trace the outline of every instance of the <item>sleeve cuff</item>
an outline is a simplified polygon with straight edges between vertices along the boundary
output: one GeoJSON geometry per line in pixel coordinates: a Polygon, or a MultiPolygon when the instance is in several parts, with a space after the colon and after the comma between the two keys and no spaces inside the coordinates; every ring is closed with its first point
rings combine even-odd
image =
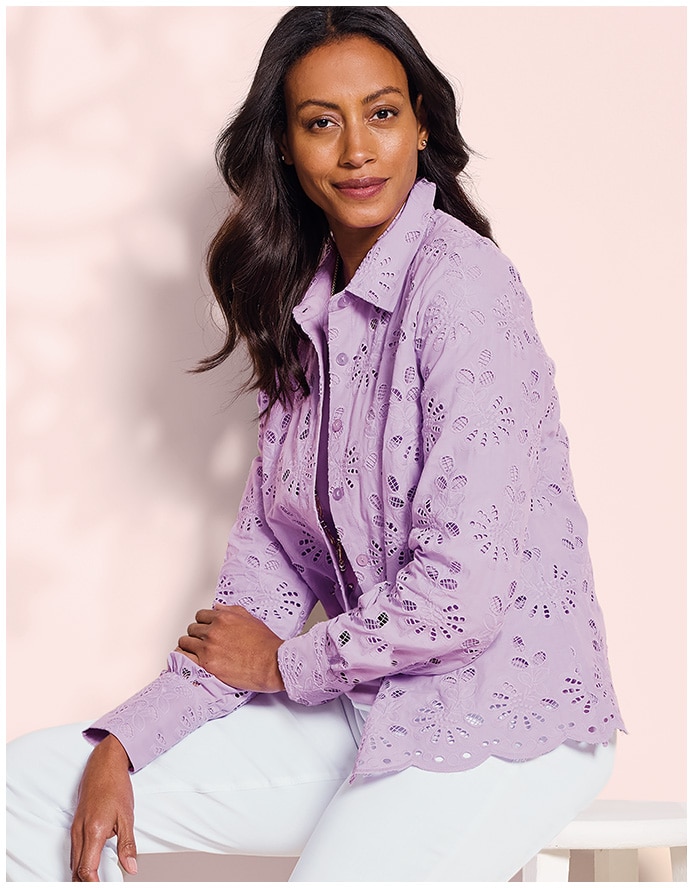
{"type": "Polygon", "coordinates": [[[133,772],[137,771],[206,722],[230,713],[254,695],[248,691],[238,690],[226,685],[182,655],[174,652],[169,657],[168,668],[155,680],[115,709],[105,715],[83,732],[85,738],[95,746],[108,733],[113,734],[121,743],[129,756],[133,772]]]}
{"type": "Polygon", "coordinates": [[[339,661],[339,654],[333,650],[334,646],[327,632],[325,623],[317,623],[309,632],[283,642],[278,651],[278,666],[284,682],[286,692],[290,699],[304,705],[318,705],[350,690],[355,685],[343,674],[335,670],[331,662],[332,657],[339,661]]]}

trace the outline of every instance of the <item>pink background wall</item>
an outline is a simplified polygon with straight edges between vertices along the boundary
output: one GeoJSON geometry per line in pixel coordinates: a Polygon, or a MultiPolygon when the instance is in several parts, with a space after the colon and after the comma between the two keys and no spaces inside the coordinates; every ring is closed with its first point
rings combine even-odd
{"type": "MultiPolygon", "coordinates": [[[[8,563],[8,736],[44,726],[97,716],[151,680],[198,607],[207,606],[254,445],[252,397],[227,407],[242,362],[201,378],[183,373],[217,341],[200,257],[226,206],[211,157],[216,133],[247,89],[261,46],[283,8],[71,8],[8,8],[8,563]]],[[[605,615],[614,677],[630,735],[621,737],[617,768],[604,797],[674,799],[684,798],[684,442],[685,8],[423,7],[396,7],[459,90],[464,138],[483,155],[470,165],[480,203],[491,218],[496,238],[523,274],[545,346],[554,359],[578,494],[589,519],[597,588],[605,615]]]]}

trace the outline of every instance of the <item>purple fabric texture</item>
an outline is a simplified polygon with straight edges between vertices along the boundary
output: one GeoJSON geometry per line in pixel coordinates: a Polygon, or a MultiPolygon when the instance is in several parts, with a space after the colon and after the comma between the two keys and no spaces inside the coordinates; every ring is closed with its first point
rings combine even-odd
{"type": "MultiPolygon", "coordinates": [[[[611,682],[602,614],[594,592],[585,519],[573,490],[566,434],[560,422],[553,364],[540,343],[519,273],[494,244],[432,206],[436,187],[423,179],[415,185],[402,211],[366,256],[345,291],[330,296],[335,250],[329,250],[294,317],[309,337],[302,356],[312,392],[285,409],[277,403],[259,424],[259,449],[230,538],[215,601],[244,606],[286,640],[279,649],[279,664],[290,698],[314,706],[343,693],[372,705],[354,768],[354,776],[400,770],[411,765],[428,770],[453,771],[475,767],[491,754],[516,761],[536,757],[571,739],[605,743],[623,725],[611,682]],[[323,411],[327,424],[327,506],[349,561],[348,574],[339,573],[331,543],[322,531],[315,502],[323,411]],[[316,599],[322,603],[329,619],[298,635],[316,599]]],[[[179,654],[172,654],[162,676],[85,732],[93,742],[109,730],[122,741],[136,770],[206,721],[227,714],[253,695],[224,685],[179,654]]]]}

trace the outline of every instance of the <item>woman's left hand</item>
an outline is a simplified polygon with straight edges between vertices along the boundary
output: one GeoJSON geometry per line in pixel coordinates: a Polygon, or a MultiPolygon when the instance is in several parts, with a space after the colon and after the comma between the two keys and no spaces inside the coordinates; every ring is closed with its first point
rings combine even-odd
{"type": "Polygon", "coordinates": [[[283,640],[276,635],[260,620],[253,616],[242,607],[215,604],[213,609],[204,609],[197,612],[194,622],[188,627],[187,634],[179,639],[177,650],[187,656],[224,683],[239,689],[269,693],[279,692],[285,689],[277,661],[277,651],[283,640]]]}

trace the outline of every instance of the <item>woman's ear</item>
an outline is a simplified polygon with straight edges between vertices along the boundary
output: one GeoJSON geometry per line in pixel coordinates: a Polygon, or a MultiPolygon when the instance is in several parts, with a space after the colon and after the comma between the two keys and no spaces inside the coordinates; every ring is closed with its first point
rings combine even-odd
{"type": "Polygon", "coordinates": [[[284,133],[281,137],[278,144],[280,155],[282,162],[288,165],[293,165],[293,160],[290,153],[287,145],[286,134],[284,133]]]}
{"type": "Polygon", "coordinates": [[[427,123],[427,116],[425,107],[424,107],[421,94],[419,95],[414,108],[415,114],[419,124],[418,133],[419,146],[427,142],[429,135],[429,131],[427,123]]]}

